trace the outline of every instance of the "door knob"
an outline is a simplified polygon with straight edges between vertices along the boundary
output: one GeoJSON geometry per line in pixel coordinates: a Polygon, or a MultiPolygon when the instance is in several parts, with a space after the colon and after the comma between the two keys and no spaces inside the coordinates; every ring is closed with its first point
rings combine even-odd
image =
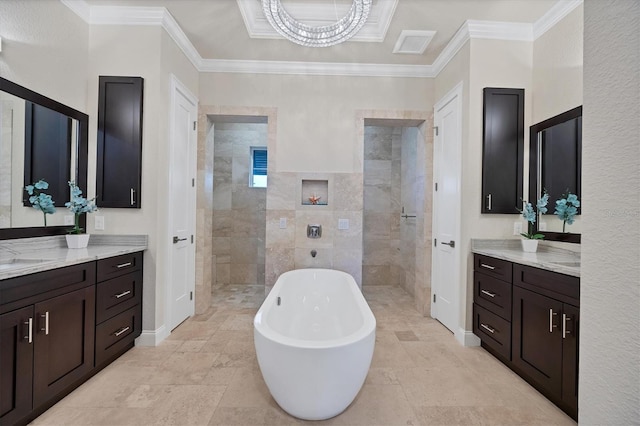
{"type": "Polygon", "coordinates": [[[184,241],[188,239],[186,238],[179,238],[178,236],[174,236],[173,239],[173,243],[176,244],[181,241],[184,241]]]}
{"type": "Polygon", "coordinates": [[[441,244],[451,246],[449,247],[454,248],[455,246],[455,241],[451,240],[451,241],[447,243],[448,242],[441,242],[441,244]]]}

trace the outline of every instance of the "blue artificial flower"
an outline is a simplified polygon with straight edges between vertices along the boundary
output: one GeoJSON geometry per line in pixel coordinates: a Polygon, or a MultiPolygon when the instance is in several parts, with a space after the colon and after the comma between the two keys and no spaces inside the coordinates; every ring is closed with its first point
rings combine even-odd
{"type": "Polygon", "coordinates": [[[34,189],[34,185],[27,185],[25,188],[25,189],[29,195],[33,195],[34,189]]]}
{"type": "Polygon", "coordinates": [[[575,216],[578,212],[577,207],[579,207],[580,203],[577,197],[577,195],[569,193],[566,198],[563,198],[556,201],[556,205],[554,213],[559,219],[563,221],[563,232],[565,232],[565,228],[566,224],[573,224],[575,220],[575,216]]]}
{"type": "Polygon", "coordinates": [[[44,216],[44,225],[47,226],[46,215],[55,213],[56,209],[51,196],[41,191],[49,188],[49,184],[45,180],[41,179],[39,181],[33,184],[25,186],[25,190],[29,196],[29,201],[32,205],[32,207],[43,212],[44,216]]]}
{"type": "Polygon", "coordinates": [[[49,185],[48,182],[45,181],[41,179],[42,180],[40,180],[34,184],[35,188],[41,190],[48,189],[49,185]]]}
{"type": "Polygon", "coordinates": [[[522,212],[522,216],[529,222],[531,223],[535,223],[536,219],[536,214],[531,203],[527,202],[522,212]]]}
{"type": "Polygon", "coordinates": [[[81,214],[93,212],[97,210],[97,206],[95,204],[95,198],[90,200],[82,196],[82,192],[78,186],[72,181],[68,182],[71,191],[71,200],[64,205],[75,215],[75,227],[69,232],[77,234],[82,233],[83,229],[79,227],[79,218],[81,214]]]}
{"type": "Polygon", "coordinates": [[[548,203],[549,197],[548,193],[545,192],[542,197],[538,200],[536,205],[537,209],[540,214],[544,214],[548,212],[546,207],[548,203]]]}

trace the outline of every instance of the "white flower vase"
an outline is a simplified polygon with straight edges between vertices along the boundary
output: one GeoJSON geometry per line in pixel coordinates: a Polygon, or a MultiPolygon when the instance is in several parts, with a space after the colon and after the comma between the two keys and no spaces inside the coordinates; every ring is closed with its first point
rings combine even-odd
{"type": "Polygon", "coordinates": [[[66,237],[67,245],[69,249],[77,249],[86,248],[91,234],[67,234],[66,237]]]}
{"type": "Polygon", "coordinates": [[[539,240],[531,239],[523,239],[522,241],[521,239],[522,246],[522,250],[525,252],[533,253],[537,252],[537,251],[539,240]]]}

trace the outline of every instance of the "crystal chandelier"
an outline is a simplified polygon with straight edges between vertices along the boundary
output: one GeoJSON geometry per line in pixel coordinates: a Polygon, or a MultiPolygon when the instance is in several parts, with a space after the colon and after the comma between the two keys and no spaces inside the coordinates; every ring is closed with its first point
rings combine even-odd
{"type": "Polygon", "coordinates": [[[262,0],[263,11],[268,21],[278,33],[292,42],[309,47],[326,47],[342,43],[356,34],[365,23],[369,14],[373,0],[354,0],[349,12],[342,18],[333,24],[315,27],[303,24],[292,17],[283,7],[280,0],[262,0]]]}

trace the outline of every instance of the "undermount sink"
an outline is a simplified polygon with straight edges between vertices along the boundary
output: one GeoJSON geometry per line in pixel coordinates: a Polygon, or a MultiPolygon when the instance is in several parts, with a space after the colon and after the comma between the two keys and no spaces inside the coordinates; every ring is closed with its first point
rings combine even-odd
{"type": "Polygon", "coordinates": [[[555,264],[560,266],[575,267],[580,267],[581,264],[580,261],[553,261],[549,263],[555,264]]]}
{"type": "Polygon", "coordinates": [[[20,268],[31,266],[51,261],[51,259],[32,259],[14,258],[9,259],[0,259],[0,271],[5,270],[20,268]]]}

